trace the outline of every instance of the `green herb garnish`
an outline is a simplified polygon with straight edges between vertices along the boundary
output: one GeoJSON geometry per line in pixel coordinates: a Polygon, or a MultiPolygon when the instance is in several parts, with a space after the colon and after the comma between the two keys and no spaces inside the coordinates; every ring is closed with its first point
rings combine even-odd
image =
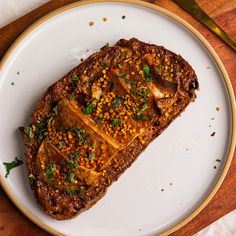
{"type": "Polygon", "coordinates": [[[59,141],[57,147],[60,149],[62,149],[64,145],[63,141],[59,141]]]}
{"type": "Polygon", "coordinates": [[[123,14],[122,19],[125,19],[127,17],[124,15],[123,14]]]}
{"type": "Polygon", "coordinates": [[[33,138],[34,136],[33,132],[32,127],[24,127],[24,132],[29,138],[33,138]]]}
{"type": "MultiPolygon", "coordinates": [[[[41,131],[46,129],[46,124],[45,120],[42,120],[39,124],[38,122],[37,128],[41,131]]],[[[50,118],[51,118],[51,117],[50,116],[50,118]]]]}
{"type": "Polygon", "coordinates": [[[92,148],[96,148],[97,144],[95,140],[92,145],[92,148]]]}
{"type": "Polygon", "coordinates": [[[113,100],[112,105],[115,109],[116,108],[120,105],[121,105],[123,97],[119,96],[113,100]]]}
{"type": "Polygon", "coordinates": [[[91,103],[87,103],[85,108],[83,109],[83,113],[86,114],[91,114],[94,108],[94,107],[91,103]]]}
{"type": "Polygon", "coordinates": [[[141,86],[137,93],[138,95],[145,99],[147,98],[150,93],[150,90],[147,88],[143,86],[141,86]]]}
{"type": "Polygon", "coordinates": [[[74,194],[72,190],[68,189],[65,190],[65,191],[68,196],[72,197],[74,194]]]}
{"type": "Polygon", "coordinates": [[[150,72],[150,67],[146,65],[147,66],[144,66],[143,70],[146,83],[147,82],[151,82],[152,80],[152,76],[150,72]]]}
{"type": "Polygon", "coordinates": [[[126,80],[126,84],[127,83],[134,85],[137,85],[138,82],[133,80],[126,80]]]}
{"type": "Polygon", "coordinates": [[[77,180],[73,177],[75,177],[74,173],[70,173],[68,176],[68,180],[72,183],[77,183],[77,180]]]}
{"type": "Polygon", "coordinates": [[[121,119],[117,118],[113,120],[112,123],[112,127],[114,128],[120,125],[121,123],[121,119]]]}
{"type": "Polygon", "coordinates": [[[145,120],[143,113],[148,107],[147,103],[143,103],[141,107],[139,112],[135,115],[135,119],[138,120],[145,120]]]}
{"type": "Polygon", "coordinates": [[[11,85],[14,85],[16,83],[12,82],[11,81],[11,85]]]}
{"type": "Polygon", "coordinates": [[[65,193],[70,197],[72,197],[72,196],[81,194],[81,190],[80,189],[76,190],[65,189],[65,193]]]}
{"type": "Polygon", "coordinates": [[[95,153],[89,153],[89,160],[91,161],[95,159],[95,153]]]}
{"type": "Polygon", "coordinates": [[[75,98],[75,95],[74,94],[70,94],[68,97],[68,99],[69,101],[75,98]]]}
{"type": "Polygon", "coordinates": [[[143,103],[141,107],[141,108],[140,112],[144,112],[148,107],[147,103],[143,103]]]}
{"type": "Polygon", "coordinates": [[[73,75],[71,78],[72,81],[78,81],[78,76],[77,75],[73,75]]]}
{"type": "Polygon", "coordinates": [[[84,144],[88,143],[87,142],[88,135],[84,129],[78,129],[75,127],[73,128],[69,131],[73,131],[75,132],[78,139],[80,143],[84,144]]]}
{"type": "Polygon", "coordinates": [[[166,72],[165,72],[161,75],[164,77],[168,76],[170,74],[166,72]]]}
{"type": "Polygon", "coordinates": [[[106,62],[102,60],[101,59],[100,64],[104,69],[107,65],[106,62]]]}
{"type": "Polygon", "coordinates": [[[120,64],[118,64],[118,68],[121,69],[122,69],[122,65],[120,64]]]}
{"type": "Polygon", "coordinates": [[[220,159],[216,159],[216,162],[221,162],[221,160],[220,159]]]}
{"type": "Polygon", "coordinates": [[[110,80],[110,84],[109,88],[110,86],[110,91],[112,91],[114,89],[115,85],[115,84],[114,80],[110,80]]]}
{"type": "Polygon", "coordinates": [[[46,174],[48,179],[50,180],[54,178],[54,174],[56,170],[56,165],[54,164],[50,164],[46,170],[46,174]]]}
{"type": "Polygon", "coordinates": [[[15,156],[15,160],[9,163],[5,162],[2,164],[4,164],[6,169],[6,173],[5,178],[6,176],[6,179],[9,174],[11,170],[12,169],[23,164],[23,162],[16,157],[15,156]]]}
{"type": "Polygon", "coordinates": [[[118,73],[118,77],[124,79],[126,78],[126,75],[123,73],[119,74],[118,73]]]}
{"type": "Polygon", "coordinates": [[[68,168],[74,169],[78,167],[78,163],[77,162],[79,155],[79,153],[75,152],[73,153],[71,153],[69,157],[69,160],[66,160],[66,164],[68,168]]]}

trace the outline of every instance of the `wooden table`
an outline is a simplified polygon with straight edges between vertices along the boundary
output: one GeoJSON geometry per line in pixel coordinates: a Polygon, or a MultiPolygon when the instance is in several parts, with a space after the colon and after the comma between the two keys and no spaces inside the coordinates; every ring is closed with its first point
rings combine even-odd
{"type": "MultiPolygon", "coordinates": [[[[172,234],[172,236],[187,236],[192,235],[232,210],[236,208],[236,156],[234,153],[234,158],[227,176],[220,189],[205,209],[190,222],[178,231],[172,234]]],[[[167,0],[148,0],[152,3],[162,7],[178,15],[184,19],[197,29],[210,43],[221,59],[230,77],[234,90],[236,89],[236,53],[218,38],[210,31],[178,6],[173,1],[167,0]]],[[[0,187],[0,235],[13,236],[17,235],[26,236],[30,236],[34,235],[41,236],[46,236],[50,235],[29,221],[11,202],[0,187]]],[[[0,30],[0,59],[12,43],[16,38],[22,32],[36,20],[49,12],[67,4],[76,1],[74,0],[53,0],[48,3],[1,29],[0,30]]],[[[198,3],[226,32],[236,39],[236,0],[215,0],[214,3],[210,0],[199,0],[198,3]]]]}

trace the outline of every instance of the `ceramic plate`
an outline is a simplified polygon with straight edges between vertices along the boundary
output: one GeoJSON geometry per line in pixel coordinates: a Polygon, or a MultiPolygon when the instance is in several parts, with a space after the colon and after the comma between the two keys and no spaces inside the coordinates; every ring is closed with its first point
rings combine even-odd
{"type": "Polygon", "coordinates": [[[59,234],[87,236],[95,235],[110,236],[154,235],[159,233],[173,231],[188,221],[206,205],[218,188],[226,173],[231,160],[235,140],[233,136],[234,100],[231,86],[224,68],[214,52],[202,37],[185,22],[171,13],[150,4],[136,2],[96,2],[76,3],[56,11],[38,22],[20,37],[2,61],[0,73],[0,105],[1,109],[0,124],[0,168],[1,182],[5,190],[13,201],[30,219],[48,231],[59,234]],[[168,129],[149,145],[132,166],[109,189],[106,195],[93,207],[72,220],[62,221],[53,220],[47,216],[36,201],[29,186],[25,165],[14,169],[6,180],[5,173],[3,162],[11,162],[16,155],[24,161],[23,146],[17,127],[28,124],[30,115],[34,106],[47,87],[56,81],[80,62],[81,58],[85,59],[90,54],[98,50],[108,42],[112,45],[121,38],[128,38],[135,37],[143,41],[161,45],[183,56],[194,68],[199,79],[200,89],[197,93],[197,98],[195,102],[190,104],[184,113],[170,125],[168,129]],[[89,22],[94,22],[94,26],[90,26],[89,22]],[[106,17],[107,21],[102,20],[106,17]]]}

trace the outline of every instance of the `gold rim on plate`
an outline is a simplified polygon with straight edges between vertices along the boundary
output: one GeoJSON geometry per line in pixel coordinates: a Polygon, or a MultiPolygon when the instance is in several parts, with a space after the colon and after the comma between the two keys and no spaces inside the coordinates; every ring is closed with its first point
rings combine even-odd
{"type": "MultiPolygon", "coordinates": [[[[163,14],[168,17],[176,21],[182,25],[194,34],[201,42],[209,52],[217,64],[223,77],[224,78],[229,96],[232,114],[232,130],[230,140],[230,145],[226,161],[221,174],[218,179],[215,185],[211,191],[196,209],[184,219],[180,222],[168,229],[158,235],[162,236],[166,236],[174,232],[186,224],[198,214],[210,201],[216,193],[221,185],[226,175],[231,163],[233,157],[234,149],[236,142],[236,120],[235,99],[234,94],[230,80],[225,68],[218,56],[214,50],[207,41],[197,30],[184,20],[178,16],[171,12],[153,4],[138,0],[86,0],[78,2],[72,3],[62,7],[48,14],[37,21],[33,24],[25,31],[20,35],[7,52],[4,56],[0,62],[0,71],[3,67],[3,66],[11,54],[20,42],[34,29],[40,25],[47,20],[65,11],[79,6],[96,3],[107,2],[118,2],[131,4],[151,9],[163,14]]],[[[33,222],[40,227],[50,233],[59,236],[63,236],[63,234],[57,231],[40,221],[39,219],[23,206],[22,206],[20,202],[13,194],[8,187],[2,176],[0,176],[0,183],[4,190],[8,196],[21,212],[33,222]]]]}

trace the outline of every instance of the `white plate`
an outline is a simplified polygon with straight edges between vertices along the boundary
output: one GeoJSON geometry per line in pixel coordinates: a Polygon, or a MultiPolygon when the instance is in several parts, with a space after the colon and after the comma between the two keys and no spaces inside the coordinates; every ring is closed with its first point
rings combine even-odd
{"type": "Polygon", "coordinates": [[[178,224],[174,229],[185,223],[204,207],[216,191],[225,176],[231,160],[233,145],[232,141],[234,98],[226,72],[216,55],[203,38],[182,20],[166,11],[145,3],[92,2],[81,6],[77,3],[56,12],[37,23],[20,38],[5,58],[0,73],[0,105],[1,109],[0,124],[1,129],[0,138],[0,167],[1,181],[4,188],[15,203],[30,219],[51,232],[58,232],[68,235],[76,235],[85,236],[96,235],[101,236],[152,235],[168,230],[178,224]],[[112,45],[121,38],[128,38],[135,37],[141,40],[163,46],[183,56],[194,68],[199,79],[200,87],[195,103],[190,104],[186,110],[163,134],[150,144],[146,151],[140,155],[137,161],[110,188],[105,196],[93,207],[72,220],[66,221],[57,221],[48,217],[37,203],[29,186],[25,166],[13,169],[8,179],[4,179],[5,171],[3,162],[11,162],[16,155],[24,160],[23,147],[16,127],[27,125],[31,113],[34,106],[47,87],[58,79],[80,62],[80,58],[98,50],[108,42],[112,45]],[[94,26],[89,26],[90,21],[94,21],[94,26]],[[102,17],[107,17],[108,21],[104,22],[102,17]],[[220,107],[220,112],[216,111],[216,107],[220,107]],[[210,136],[215,131],[215,137],[210,136]],[[221,162],[215,160],[220,158],[221,162]]]}

